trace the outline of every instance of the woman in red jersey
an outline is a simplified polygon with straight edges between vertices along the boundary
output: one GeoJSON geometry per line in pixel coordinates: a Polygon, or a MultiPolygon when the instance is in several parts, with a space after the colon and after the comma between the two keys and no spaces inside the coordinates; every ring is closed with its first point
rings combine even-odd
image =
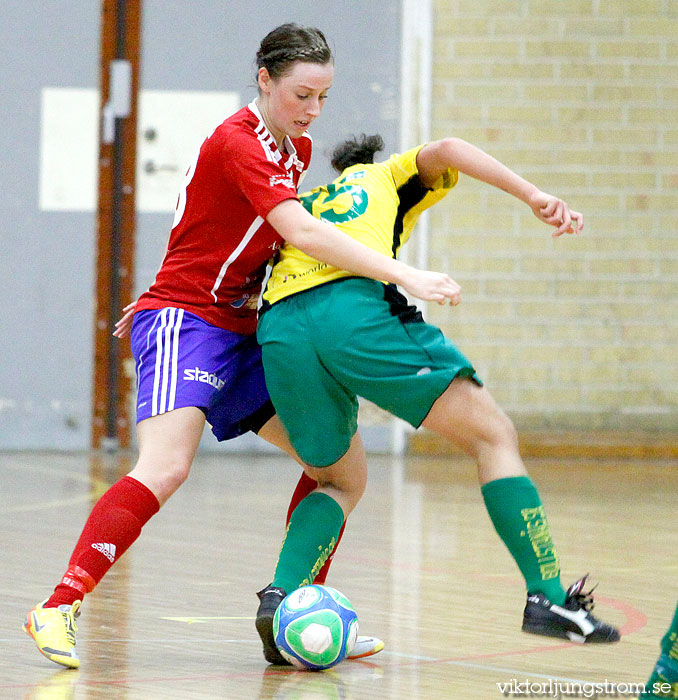
{"type": "MultiPolygon", "coordinates": [[[[257,56],[258,97],[226,120],[205,140],[188,171],[180,196],[165,258],[155,281],[136,303],[131,338],[137,369],[137,412],[139,456],[133,471],[111,487],[94,506],[73,552],[66,572],[50,597],[30,612],[23,626],[46,658],[73,669],[81,664],[75,651],[75,620],[83,598],[138,537],[143,526],[187,478],[207,419],[218,439],[229,439],[250,430],[294,454],[271,404],[264,381],[260,349],[256,341],[257,303],[268,262],[284,241],[329,264],[359,275],[397,283],[419,299],[457,303],[460,289],[447,275],[417,270],[371,250],[308,213],[297,198],[297,189],[308,167],[312,145],[307,129],[320,113],[334,74],[332,54],[321,31],[287,23],[270,32],[262,41],[257,56]]],[[[364,460],[345,471],[352,477],[344,487],[354,492],[357,481],[364,483],[366,468],[364,460]]]]}

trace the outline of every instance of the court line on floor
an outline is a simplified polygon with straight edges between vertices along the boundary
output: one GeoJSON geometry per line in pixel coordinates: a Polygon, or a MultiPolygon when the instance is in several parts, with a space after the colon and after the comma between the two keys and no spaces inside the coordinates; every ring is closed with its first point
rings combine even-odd
{"type": "Polygon", "coordinates": [[[199,623],[203,624],[217,620],[256,620],[255,616],[252,615],[248,616],[206,616],[198,617],[200,616],[190,617],[160,617],[159,619],[178,622],[183,622],[189,624],[194,624],[199,623]]]}
{"type": "MultiPolygon", "coordinates": [[[[517,669],[489,664],[477,663],[475,659],[485,659],[542,652],[550,652],[581,645],[568,643],[490,654],[447,658],[439,658],[389,650],[385,650],[373,660],[366,659],[346,662],[357,669],[368,666],[387,671],[389,667],[398,669],[409,666],[415,667],[420,665],[439,664],[494,672],[502,674],[509,674],[514,678],[534,678],[564,682],[587,683],[595,682],[534,672],[524,669],[517,669]],[[395,663],[379,664],[376,660],[395,658],[395,663]],[[398,660],[405,660],[404,664],[398,660]]],[[[199,680],[203,682],[231,680],[239,678],[259,677],[263,673],[270,675],[288,675],[295,672],[290,669],[271,670],[270,666],[265,669],[242,672],[220,674],[131,678],[92,680],[78,679],[76,685],[93,686],[117,686],[126,684],[165,683],[193,682],[199,680]]],[[[152,644],[181,644],[185,639],[95,639],[82,640],[86,643],[104,643],[108,645],[112,643],[152,644]]],[[[207,643],[216,643],[259,644],[259,640],[231,639],[191,639],[192,644],[207,643]]],[[[21,684],[11,683],[0,683],[0,689],[33,688],[39,687],[44,681],[36,683],[21,684]]],[[[7,642],[16,640],[0,640],[0,642],[7,642]]]]}
{"type": "Polygon", "coordinates": [[[96,477],[80,472],[58,469],[54,467],[42,467],[30,464],[17,465],[7,464],[2,464],[2,468],[12,468],[23,471],[28,470],[38,474],[52,476],[57,474],[60,478],[67,477],[89,486],[89,491],[72,497],[32,503],[28,503],[0,508],[0,514],[27,512],[44,510],[52,508],[66,507],[90,501],[102,495],[110,487],[109,483],[96,477]]]}
{"type": "MultiPolygon", "coordinates": [[[[74,685],[83,686],[107,686],[134,685],[160,683],[175,683],[201,681],[205,682],[252,678],[264,675],[285,676],[296,675],[296,671],[289,669],[274,670],[269,666],[262,670],[256,670],[231,673],[190,675],[184,676],[165,676],[92,680],[92,679],[77,679],[74,685]]],[[[597,682],[540,673],[533,673],[524,669],[516,669],[488,664],[482,664],[460,659],[447,659],[389,651],[383,651],[384,656],[412,660],[408,663],[398,663],[389,665],[395,668],[420,665],[437,664],[508,674],[513,678],[531,678],[582,684],[597,682]]],[[[36,683],[0,683],[0,689],[37,688],[44,684],[44,680],[36,683]]],[[[387,671],[389,666],[377,665],[374,661],[360,660],[345,663],[355,666],[355,670],[368,666],[387,671]]],[[[562,648],[563,644],[548,648],[552,650],[562,648]]],[[[243,640],[228,640],[240,644],[243,640]]],[[[223,642],[227,640],[203,640],[204,641],[219,641],[223,642]]],[[[350,682],[350,676],[342,680],[350,682]]],[[[67,673],[77,673],[77,671],[70,671],[67,673]]]]}
{"type": "MultiPolygon", "coordinates": [[[[556,681],[585,683],[585,681],[544,675],[527,671],[476,663],[479,659],[501,658],[511,656],[526,656],[530,654],[550,652],[580,646],[569,642],[486,654],[447,658],[427,657],[389,650],[385,650],[377,659],[389,658],[413,659],[411,662],[381,665],[376,663],[376,659],[367,663],[386,670],[389,665],[399,667],[426,664],[443,664],[509,674],[516,676],[549,679],[556,681]]],[[[199,680],[221,680],[250,677],[254,675],[259,675],[260,671],[252,672],[206,676],[168,677],[136,679],[120,679],[96,681],[83,681],[82,685],[119,685],[127,683],[144,683],[181,682],[199,680]]],[[[627,635],[645,626],[647,618],[643,613],[632,606],[619,600],[600,597],[601,601],[622,611],[627,616],[627,622],[622,628],[622,634],[627,635]]],[[[84,638],[83,643],[104,643],[108,645],[112,643],[149,644],[180,644],[186,640],[180,638],[166,639],[108,639],[84,638]]],[[[191,644],[202,643],[247,643],[258,644],[258,640],[232,639],[228,640],[220,639],[191,639],[191,644]]],[[[40,684],[0,684],[0,688],[38,688],[40,684]]],[[[0,639],[0,642],[15,642],[15,639],[0,639]]],[[[354,661],[348,663],[357,664],[364,662],[354,661]]]]}
{"type": "MultiPolygon", "coordinates": [[[[482,670],[496,671],[502,673],[508,673],[513,675],[546,679],[550,679],[557,681],[583,683],[589,682],[582,680],[536,673],[527,672],[523,669],[516,669],[500,667],[491,665],[474,663],[461,660],[451,659],[439,659],[432,657],[389,651],[385,652],[390,656],[395,656],[405,658],[412,658],[414,661],[413,665],[421,662],[426,663],[430,663],[451,665],[482,670]]],[[[564,647],[573,646],[570,644],[552,646],[549,650],[556,650],[564,647]]]]}
{"type": "MultiPolygon", "coordinates": [[[[581,643],[563,642],[562,643],[533,647],[525,649],[516,649],[502,652],[456,657],[448,659],[433,659],[438,663],[467,663],[477,659],[484,659],[514,656],[518,656],[555,651],[564,649],[582,647],[581,643]]],[[[626,615],[627,621],[620,630],[623,637],[639,630],[647,624],[647,616],[639,610],[628,604],[615,599],[601,598],[609,605],[618,609],[626,615]]],[[[401,655],[400,653],[388,649],[388,655],[401,655]]]]}

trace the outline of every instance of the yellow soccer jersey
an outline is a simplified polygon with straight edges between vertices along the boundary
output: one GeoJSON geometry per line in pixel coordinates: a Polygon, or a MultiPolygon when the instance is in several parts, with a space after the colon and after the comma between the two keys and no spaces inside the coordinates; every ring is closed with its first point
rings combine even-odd
{"type": "MultiPolygon", "coordinates": [[[[332,184],[316,188],[299,196],[301,202],[314,216],[339,227],[343,232],[367,246],[386,255],[396,257],[400,248],[408,239],[420,214],[426,209],[442,199],[458,180],[458,171],[450,169],[430,189],[424,188],[417,175],[416,156],[423,145],[401,154],[395,154],[383,163],[354,165],[346,169],[332,184]]],[[[293,246],[284,245],[280,251],[279,259],[273,268],[264,293],[264,308],[286,297],[352,274],[313,259],[293,246]]]]}

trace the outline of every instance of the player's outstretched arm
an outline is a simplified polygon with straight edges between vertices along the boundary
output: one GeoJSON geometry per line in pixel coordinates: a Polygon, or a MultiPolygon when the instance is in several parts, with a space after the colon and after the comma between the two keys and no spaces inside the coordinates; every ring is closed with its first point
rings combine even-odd
{"type": "Polygon", "coordinates": [[[311,257],[356,275],[398,284],[414,297],[424,300],[455,305],[461,301],[460,286],[445,273],[420,270],[375,251],[348,236],[338,229],[315,218],[295,199],[287,199],[273,208],[266,219],[285,240],[311,257]]]}
{"type": "Polygon", "coordinates": [[[567,233],[580,233],[583,227],[583,215],[571,209],[564,200],[541,191],[537,187],[485,152],[462,139],[450,137],[426,145],[418,152],[417,161],[420,177],[425,185],[431,185],[444,173],[451,168],[501,189],[516,197],[528,205],[541,221],[555,227],[554,237],[567,233]]]}

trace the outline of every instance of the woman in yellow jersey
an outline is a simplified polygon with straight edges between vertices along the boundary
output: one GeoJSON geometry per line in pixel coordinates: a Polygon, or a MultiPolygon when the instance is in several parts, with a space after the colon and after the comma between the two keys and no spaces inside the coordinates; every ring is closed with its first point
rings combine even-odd
{"type": "MultiPolygon", "coordinates": [[[[419,312],[391,285],[360,277],[318,261],[285,244],[269,278],[257,332],[262,347],[267,386],[276,409],[300,458],[306,463],[305,472],[319,486],[299,501],[292,514],[272,584],[262,591],[257,627],[264,638],[272,601],[313,580],[331,554],[344,521],[363,494],[367,474],[352,471],[356,453],[363,450],[357,431],[358,395],[416,426],[422,425],[449,439],[476,460],[485,505],[496,529],[524,576],[528,595],[523,618],[523,631],[581,642],[611,642],[619,640],[619,632],[591,615],[592,599],[583,589],[586,576],[565,591],[561,584],[559,560],[539,496],[523,465],[513,424],[496,403],[467,358],[439,329],[425,322],[419,312]]],[[[380,136],[364,137],[343,142],[334,152],[333,165],[341,177],[300,197],[305,206],[317,217],[335,225],[370,248],[396,257],[422,212],[446,196],[463,173],[508,192],[529,206],[539,220],[554,227],[553,236],[581,232],[584,218],[561,199],[545,193],[484,152],[459,138],[447,138],[392,156],[383,163],[373,163],[375,153],[384,147],[380,136]]]]}

